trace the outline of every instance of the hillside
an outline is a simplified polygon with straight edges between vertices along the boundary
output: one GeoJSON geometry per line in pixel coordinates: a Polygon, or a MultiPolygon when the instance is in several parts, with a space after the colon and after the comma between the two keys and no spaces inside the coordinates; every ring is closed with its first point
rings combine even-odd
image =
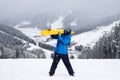
{"type": "MultiPolygon", "coordinates": [[[[12,27],[0,24],[0,31],[4,34],[5,34],[14,38],[17,38],[18,40],[18,38],[23,40],[27,42],[35,44],[35,42],[24,34],[20,31],[12,27]]],[[[6,40],[8,40],[7,38],[6,40]]],[[[6,36],[5,35],[5,37],[6,37],[6,36]]],[[[1,39],[2,39],[2,38],[1,37],[1,39]]]]}
{"type": "Polygon", "coordinates": [[[93,29],[94,29],[99,26],[99,27],[102,26],[106,26],[111,24],[115,21],[116,21],[120,20],[120,14],[114,14],[116,15],[107,16],[96,20],[89,23],[86,23],[85,25],[78,27],[76,27],[75,31],[76,29],[76,34],[78,34],[85,31],[89,31],[93,29]],[[80,31],[80,29],[81,29],[81,30],[80,31]]]}
{"type": "MultiPolygon", "coordinates": [[[[118,21],[118,22],[111,26],[111,28],[109,32],[105,31],[101,36],[102,37],[98,38],[96,42],[94,42],[94,46],[93,44],[92,49],[90,46],[86,46],[86,47],[82,49],[81,54],[77,57],[85,59],[83,58],[85,58],[89,59],[87,58],[92,58],[107,59],[105,58],[110,59],[120,59],[120,21],[118,21]]],[[[100,34],[96,34],[97,36],[100,34]]],[[[80,46],[77,47],[80,48],[80,46]]]]}
{"type": "Polygon", "coordinates": [[[31,51],[26,50],[30,47],[29,44],[36,45],[36,42],[32,39],[27,36],[20,31],[12,27],[0,24],[0,59],[3,58],[7,59],[8,58],[46,58],[46,54],[45,56],[44,51],[42,51],[42,49],[38,48],[40,49],[34,49],[31,51]]]}

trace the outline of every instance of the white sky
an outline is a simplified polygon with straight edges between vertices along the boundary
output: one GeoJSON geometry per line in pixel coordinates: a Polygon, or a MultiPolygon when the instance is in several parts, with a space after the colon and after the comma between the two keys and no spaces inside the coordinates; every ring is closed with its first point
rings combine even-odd
{"type": "Polygon", "coordinates": [[[36,14],[42,12],[55,10],[64,9],[74,9],[78,11],[90,14],[97,16],[101,16],[101,15],[103,16],[115,14],[120,13],[120,0],[0,0],[0,18],[2,19],[12,17],[24,15],[28,15],[31,14],[29,15],[36,14]]]}

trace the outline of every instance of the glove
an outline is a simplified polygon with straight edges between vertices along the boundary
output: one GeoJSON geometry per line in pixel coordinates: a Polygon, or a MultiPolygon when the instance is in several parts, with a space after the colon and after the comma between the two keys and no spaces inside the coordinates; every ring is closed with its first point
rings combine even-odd
{"type": "Polygon", "coordinates": [[[61,36],[62,33],[60,32],[58,32],[58,36],[61,36]]]}

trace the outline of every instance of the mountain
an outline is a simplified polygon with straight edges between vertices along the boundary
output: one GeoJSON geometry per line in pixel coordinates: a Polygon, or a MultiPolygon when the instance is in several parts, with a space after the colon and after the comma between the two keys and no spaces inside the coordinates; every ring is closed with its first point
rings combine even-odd
{"type": "MultiPolygon", "coordinates": [[[[82,45],[83,47],[88,46],[90,47],[94,45],[98,39],[102,36],[104,32],[109,31],[111,31],[112,26],[116,24],[115,23],[112,23],[120,20],[120,14],[113,15],[106,17],[101,17],[101,19],[96,17],[88,16],[86,16],[87,14],[80,13],[76,11],[70,10],[65,11],[49,12],[47,12],[41,13],[35,16],[30,16],[23,18],[17,22],[14,22],[12,25],[13,29],[17,29],[18,31],[15,30],[15,34],[13,30],[4,29],[4,31],[2,30],[3,26],[1,29],[2,31],[6,33],[6,32],[13,36],[11,37],[16,37],[24,40],[30,43],[34,43],[33,44],[37,43],[37,45],[36,46],[31,44],[29,44],[30,49],[29,47],[27,50],[33,50],[35,48],[44,50],[45,52],[52,51],[49,53],[53,53],[54,48],[56,44],[56,40],[54,40],[49,37],[44,37],[40,36],[40,31],[43,29],[48,29],[48,28],[50,24],[52,28],[58,28],[67,27],[71,27],[75,32],[77,34],[72,37],[72,44],[70,46],[71,53],[79,53],[75,51],[76,45],[78,47],[82,45]],[[21,30],[22,34],[18,32],[20,32],[21,30]],[[24,32],[24,36],[23,34],[24,32]],[[111,24],[113,25],[110,25],[111,24]]],[[[12,41],[16,42],[13,40],[12,40],[12,41]]]]}
{"type": "Polygon", "coordinates": [[[79,12],[75,10],[65,10],[61,11],[54,11],[41,13],[31,16],[24,17],[22,18],[17,22],[13,20],[13,23],[9,23],[9,25],[21,27],[19,28],[34,28],[36,27],[41,30],[42,29],[46,29],[50,26],[49,25],[51,25],[51,27],[55,28],[58,27],[60,28],[65,27],[69,27],[73,29],[76,33],[77,34],[87,31],[91,30],[97,27],[97,26],[108,25],[115,21],[116,21],[120,20],[120,14],[116,14],[114,15],[101,17],[95,16],[85,13],[79,12]]]}
{"type": "Polygon", "coordinates": [[[40,29],[44,29],[48,28],[48,24],[51,24],[52,27],[56,26],[54,27],[56,27],[60,26],[58,27],[70,27],[74,29],[75,26],[75,28],[85,25],[87,22],[87,24],[97,19],[94,17],[94,18],[89,15],[85,14],[87,13],[82,13],[81,11],[81,13],[75,10],[64,10],[62,11],[54,11],[41,13],[37,15],[31,16],[27,16],[29,17],[24,18],[18,22],[14,22],[14,24],[12,24],[12,26],[19,25],[19,27],[24,27],[22,28],[26,27],[29,28],[27,27],[31,28],[36,27],[40,29]]]}
{"type": "MultiPolygon", "coordinates": [[[[92,49],[93,47],[94,51],[96,51],[97,48],[97,51],[99,51],[100,46],[98,46],[102,44],[99,44],[96,43],[99,43],[99,39],[103,40],[105,40],[103,39],[102,39],[102,35],[103,37],[105,33],[110,33],[113,28],[116,24],[117,22],[117,25],[120,21],[116,21],[111,24],[106,26],[100,26],[90,31],[85,32],[80,34],[74,35],[72,37],[71,44],[69,48],[69,54],[70,58],[81,58],[79,59],[84,58],[103,58],[98,55],[100,54],[94,54],[92,53],[92,49]],[[96,47],[96,44],[97,44],[97,45],[96,47]]],[[[16,29],[20,30],[27,35],[27,36],[32,38],[37,44],[38,45],[28,44],[29,46],[29,48],[25,49],[29,51],[28,52],[26,51],[24,52],[25,56],[27,54],[28,57],[35,58],[40,57],[35,55],[34,54],[35,54],[39,54],[37,53],[39,52],[43,54],[43,52],[46,56],[46,58],[51,58],[52,54],[50,54],[55,52],[53,52],[56,45],[56,43],[57,41],[50,38],[51,37],[45,37],[39,36],[37,35],[41,32],[40,31],[38,28],[24,28],[16,27],[16,29]],[[33,54],[33,52],[32,54],[33,50],[35,53],[33,54]]],[[[103,43],[107,43],[108,42],[104,41],[102,43],[103,45],[103,43]]],[[[98,52],[96,52],[96,53],[100,53],[98,52]]],[[[115,56],[111,57],[112,58],[115,56]]],[[[101,56],[103,56],[102,54],[101,56]]],[[[101,40],[100,42],[101,43],[101,40]]]]}
{"type": "Polygon", "coordinates": [[[94,55],[95,53],[98,58],[113,58],[120,59],[120,22],[118,23],[116,23],[112,29],[111,32],[107,33],[104,34],[96,43],[93,47],[92,52],[94,55]],[[97,55],[98,54],[100,55],[97,55]]]}
{"type": "Polygon", "coordinates": [[[116,14],[114,15],[113,15],[101,18],[101,19],[96,20],[89,23],[86,23],[86,25],[79,27],[76,28],[76,34],[83,33],[81,32],[89,31],[99,26],[106,26],[111,24],[115,21],[119,21],[120,19],[120,14],[116,14]]]}
{"type": "Polygon", "coordinates": [[[38,48],[40,49],[36,49],[30,50],[32,51],[27,50],[30,46],[28,45],[36,45],[36,42],[32,39],[31,39],[20,31],[12,27],[1,24],[0,25],[0,60],[2,57],[2,59],[6,58],[4,59],[11,58],[46,58],[46,54],[45,56],[44,51],[42,51],[42,49],[38,48]]]}
{"type": "Polygon", "coordinates": [[[18,30],[12,27],[1,24],[0,25],[0,33],[1,37],[0,35],[1,39],[1,43],[7,44],[11,44],[14,45],[14,42],[17,43],[23,43],[23,41],[24,41],[35,44],[34,40],[31,39],[18,30]],[[15,38],[15,41],[14,40],[15,38]]]}
{"type": "MultiPolygon", "coordinates": [[[[81,33],[95,29],[96,27],[105,26],[106,26],[113,23],[115,21],[116,21],[120,20],[120,14],[113,15],[105,17],[99,18],[94,16],[94,18],[92,15],[86,16],[88,15],[84,13],[80,13],[74,10],[63,10],[65,11],[47,12],[41,13],[35,16],[29,16],[25,18],[17,23],[15,21],[14,25],[14,29],[15,28],[21,31],[26,35],[33,39],[37,38],[38,41],[40,39],[36,37],[40,37],[39,35],[41,30],[44,29],[48,29],[50,24],[52,26],[50,27],[57,29],[55,28],[70,27],[73,29],[71,30],[74,30],[76,34],[81,34],[81,33]]],[[[49,37],[45,38],[41,37],[43,38],[39,38],[44,41],[44,40],[49,39],[47,38],[49,37]]]]}
{"type": "MultiPolygon", "coordinates": [[[[116,24],[117,23],[119,23],[120,21],[115,21],[111,24],[106,26],[99,26],[96,28],[90,31],[85,32],[78,34],[72,36],[72,40],[71,41],[77,44],[74,45],[80,45],[87,46],[91,47],[95,45],[95,44],[99,39],[100,37],[104,35],[105,32],[109,33],[116,24]]],[[[52,40],[45,42],[50,45],[51,44],[55,46],[56,42],[56,40],[52,40]]]]}
{"type": "MultiPolygon", "coordinates": [[[[100,38],[106,33],[110,33],[112,29],[116,24],[117,23],[119,23],[120,21],[115,21],[111,24],[106,26],[99,26],[94,29],[90,31],[85,32],[78,34],[72,36],[71,44],[69,50],[70,56],[74,56],[74,58],[78,58],[83,58],[84,55],[82,55],[82,57],[81,56],[79,57],[79,56],[81,53],[82,48],[91,48],[95,45],[97,41],[99,41],[100,38]]],[[[30,45],[31,47],[27,50],[31,50],[36,48],[39,49],[39,47],[40,47],[46,51],[44,52],[47,52],[46,56],[47,54],[48,56],[46,57],[49,58],[50,58],[50,55],[48,55],[49,54],[53,53],[54,49],[54,48],[56,45],[57,41],[53,39],[52,39],[48,36],[49,37],[45,37],[39,36],[40,30],[37,28],[22,28],[18,27],[16,28],[20,30],[28,36],[30,37],[37,42],[38,45],[36,46],[30,45]]]]}

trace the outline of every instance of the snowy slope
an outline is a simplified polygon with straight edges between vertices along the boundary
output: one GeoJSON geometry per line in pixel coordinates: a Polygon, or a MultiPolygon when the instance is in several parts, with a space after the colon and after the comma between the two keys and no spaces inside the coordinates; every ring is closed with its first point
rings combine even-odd
{"type": "MultiPolygon", "coordinates": [[[[44,42],[45,42],[47,38],[50,38],[48,37],[40,37],[40,33],[41,29],[40,31],[37,27],[35,28],[21,28],[20,25],[17,25],[13,27],[19,30],[25,34],[25,35],[29,37],[35,41],[37,45],[36,45],[29,43],[29,47],[30,46],[27,50],[31,50],[30,51],[34,49],[42,49],[44,51],[47,58],[48,59],[50,59],[51,53],[53,53],[53,51],[51,51],[41,48],[38,46],[38,42],[41,42],[39,41],[44,42]]],[[[23,25],[28,23],[30,22],[25,21],[27,22],[22,22],[25,23],[21,25],[23,25]]]]}
{"type": "Polygon", "coordinates": [[[95,60],[97,59],[91,60],[82,60],[74,59],[76,60],[71,60],[71,63],[75,72],[75,76],[73,77],[69,76],[65,67],[61,60],[56,71],[55,75],[51,77],[48,74],[52,61],[52,59],[33,59],[23,59],[25,60],[20,59],[16,60],[8,59],[6,60],[0,60],[0,80],[120,80],[120,69],[119,71],[120,65],[120,60],[95,60]]]}
{"type": "Polygon", "coordinates": [[[27,36],[31,38],[34,38],[34,36],[40,35],[40,31],[37,27],[35,28],[20,28],[20,25],[17,25],[13,27],[19,30],[25,34],[27,36]]]}
{"type": "Polygon", "coordinates": [[[85,46],[89,45],[92,46],[96,43],[94,42],[97,42],[100,37],[102,37],[102,36],[105,32],[108,33],[112,30],[112,27],[114,27],[116,23],[119,23],[120,21],[116,21],[115,23],[114,21],[111,25],[99,27],[96,28],[91,31],[90,31],[76,35],[72,37],[72,41],[74,41],[81,45],[85,46]]]}

